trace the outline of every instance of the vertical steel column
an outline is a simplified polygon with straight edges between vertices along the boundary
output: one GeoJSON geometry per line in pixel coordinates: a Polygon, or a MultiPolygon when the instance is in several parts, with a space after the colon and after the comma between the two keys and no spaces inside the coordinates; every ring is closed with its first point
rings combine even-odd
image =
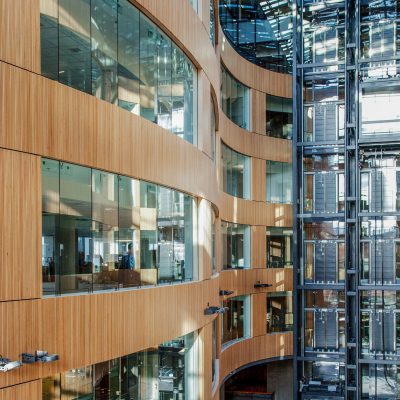
{"type": "Polygon", "coordinates": [[[302,0],[295,0],[293,3],[293,55],[292,78],[293,114],[292,155],[293,171],[293,189],[292,193],[293,199],[293,278],[293,300],[294,322],[293,357],[293,400],[297,399],[301,397],[299,391],[299,381],[301,377],[302,370],[299,366],[298,356],[301,356],[302,318],[302,291],[298,289],[300,273],[300,259],[301,235],[299,235],[299,230],[298,216],[300,201],[300,188],[302,180],[299,175],[297,143],[302,134],[302,101],[301,97],[302,89],[302,70],[297,66],[301,63],[302,45],[301,34],[298,30],[299,25],[299,20],[302,8],[302,0]]]}
{"type": "Polygon", "coordinates": [[[358,83],[359,76],[358,59],[359,30],[358,17],[358,0],[347,0],[346,5],[346,39],[345,72],[345,192],[346,199],[345,208],[345,246],[346,250],[345,265],[346,274],[345,295],[346,323],[346,352],[345,381],[346,399],[352,400],[359,398],[359,385],[357,361],[358,357],[359,332],[358,325],[358,267],[359,263],[358,254],[358,232],[359,228],[358,213],[359,204],[358,161],[358,83]]]}

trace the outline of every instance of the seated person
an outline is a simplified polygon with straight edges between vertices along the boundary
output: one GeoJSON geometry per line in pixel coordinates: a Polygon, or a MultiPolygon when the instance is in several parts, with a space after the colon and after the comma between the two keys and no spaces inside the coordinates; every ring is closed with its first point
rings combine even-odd
{"type": "Polygon", "coordinates": [[[122,257],[122,258],[119,264],[119,269],[129,269],[131,270],[135,269],[135,260],[133,252],[133,245],[134,244],[130,243],[128,245],[128,253],[122,257]]]}

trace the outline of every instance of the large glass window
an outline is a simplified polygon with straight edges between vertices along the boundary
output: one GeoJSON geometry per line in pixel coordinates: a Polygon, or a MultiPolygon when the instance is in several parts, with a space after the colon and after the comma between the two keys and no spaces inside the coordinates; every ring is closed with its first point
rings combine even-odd
{"type": "Polygon", "coordinates": [[[400,150],[393,150],[385,151],[379,150],[377,151],[365,151],[360,156],[360,165],[361,169],[360,176],[361,191],[360,208],[361,212],[396,212],[400,211],[400,162],[399,158],[400,154],[400,150]]]}
{"type": "Polygon", "coordinates": [[[363,358],[388,359],[397,359],[400,355],[400,293],[395,291],[388,290],[380,291],[373,290],[369,291],[361,291],[360,300],[360,319],[361,341],[361,353],[363,358]]]}
{"type": "Polygon", "coordinates": [[[334,155],[307,155],[303,157],[303,196],[303,208],[304,212],[316,214],[344,212],[344,155],[332,154],[334,155]]]}
{"type": "Polygon", "coordinates": [[[320,398],[329,399],[344,398],[345,372],[345,365],[341,362],[329,361],[321,359],[317,361],[307,361],[303,362],[304,377],[301,382],[300,390],[306,398],[314,399],[316,395],[320,398]]]}
{"type": "Polygon", "coordinates": [[[293,266],[292,257],[292,250],[293,245],[292,240],[293,232],[290,228],[268,227],[266,229],[266,242],[267,246],[266,251],[267,256],[266,265],[267,268],[289,268],[293,266]]]}
{"type": "Polygon", "coordinates": [[[219,12],[220,22],[226,37],[237,51],[244,57],[250,61],[264,68],[280,72],[290,73],[292,62],[292,5],[293,1],[279,1],[219,0],[219,12]]]}
{"type": "Polygon", "coordinates": [[[324,64],[332,63],[331,69],[338,70],[337,62],[344,62],[345,50],[344,52],[345,30],[345,1],[329,0],[317,5],[313,0],[303,0],[304,8],[303,15],[303,63],[324,64]]]}
{"type": "Polygon", "coordinates": [[[223,301],[223,306],[229,308],[222,316],[222,343],[226,344],[229,342],[249,337],[250,335],[250,296],[238,296],[223,301]]]}
{"type": "Polygon", "coordinates": [[[234,122],[237,125],[245,129],[249,129],[249,88],[245,86],[237,80],[221,65],[221,105],[222,109],[228,118],[234,122]]]}
{"type": "Polygon", "coordinates": [[[45,2],[41,2],[41,62],[43,75],[117,105],[128,111],[141,116],[173,132],[191,143],[196,143],[197,84],[195,67],[179,48],[171,42],[171,39],[127,0],[59,0],[58,7],[47,7],[45,2]]]}
{"type": "Polygon", "coordinates": [[[239,268],[241,269],[250,267],[250,227],[246,225],[230,223],[225,221],[221,221],[222,247],[223,269],[235,269],[239,268]]]}
{"type": "Polygon", "coordinates": [[[303,257],[302,262],[303,264],[304,284],[332,284],[343,283],[345,279],[345,236],[344,222],[331,221],[320,222],[304,223],[303,230],[303,257]]]}
{"type": "Polygon", "coordinates": [[[164,343],[155,348],[151,348],[146,350],[86,367],[78,368],[43,379],[42,388],[42,400],[68,400],[72,399],[90,400],[94,399],[115,400],[125,399],[136,400],[142,399],[183,400],[197,400],[199,393],[198,383],[199,379],[199,352],[197,340],[197,333],[192,333],[164,343]]]}
{"type": "Polygon", "coordinates": [[[400,222],[399,217],[362,217],[361,222],[360,257],[360,263],[361,275],[360,280],[361,284],[383,285],[400,284],[400,222]]]}
{"type": "Polygon", "coordinates": [[[369,84],[362,85],[361,94],[360,109],[362,126],[361,135],[365,137],[373,135],[387,135],[400,134],[400,86],[395,82],[391,83],[381,84],[377,87],[369,84]]]}
{"type": "Polygon", "coordinates": [[[304,310],[305,332],[305,351],[314,353],[323,352],[344,352],[346,347],[345,344],[345,327],[346,323],[345,316],[344,291],[322,290],[311,291],[306,291],[305,301],[306,305],[304,310]]]}
{"type": "Polygon", "coordinates": [[[215,23],[215,17],[214,4],[214,0],[209,0],[210,8],[210,39],[213,46],[214,48],[215,44],[215,28],[216,30],[215,23]]]}
{"type": "Polygon", "coordinates": [[[361,368],[361,399],[377,399],[381,400],[390,399],[398,399],[400,396],[400,365],[380,364],[360,364],[361,368]]]}
{"type": "Polygon", "coordinates": [[[292,137],[293,114],[292,105],[293,100],[285,98],[270,95],[266,94],[266,135],[273,137],[287,139],[291,139],[292,137]]]}
{"type": "Polygon", "coordinates": [[[361,28],[360,32],[361,42],[361,57],[368,59],[384,59],[386,68],[390,66],[393,62],[387,61],[387,59],[392,58],[399,55],[400,49],[400,32],[399,28],[400,8],[398,1],[380,2],[373,2],[362,0],[360,2],[360,16],[361,28]]]}
{"type": "Polygon", "coordinates": [[[302,137],[299,137],[299,141],[308,142],[330,142],[343,140],[345,119],[344,112],[344,78],[313,78],[304,82],[304,104],[303,133],[302,137]]]}
{"type": "Polygon", "coordinates": [[[42,164],[42,227],[42,258],[43,292],[50,295],[113,289],[151,284],[192,280],[198,278],[195,266],[197,257],[195,242],[196,211],[193,198],[178,191],[122,176],[67,163],[43,159],[42,164]]]}
{"type": "Polygon", "coordinates": [[[293,330],[293,313],[292,296],[292,292],[272,292],[267,294],[267,319],[266,317],[267,325],[267,333],[284,332],[293,330]]]}
{"type": "Polygon", "coordinates": [[[221,142],[221,154],[222,176],[222,189],[227,193],[233,196],[248,199],[250,198],[250,158],[233,150],[221,142]]]}
{"type": "Polygon", "coordinates": [[[267,161],[266,164],[267,171],[266,178],[267,183],[266,188],[267,193],[266,194],[267,202],[272,203],[281,203],[292,204],[292,165],[288,163],[279,162],[271,161],[267,161]]]}

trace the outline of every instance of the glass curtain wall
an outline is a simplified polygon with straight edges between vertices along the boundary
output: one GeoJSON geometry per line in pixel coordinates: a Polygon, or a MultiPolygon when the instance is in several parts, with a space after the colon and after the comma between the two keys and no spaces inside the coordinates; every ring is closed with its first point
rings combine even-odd
{"type": "Polygon", "coordinates": [[[230,342],[246,338],[250,336],[250,320],[251,316],[250,301],[250,296],[238,296],[223,301],[223,306],[229,308],[222,316],[222,344],[226,345],[230,342]]]}
{"type": "Polygon", "coordinates": [[[293,114],[293,106],[292,104],[293,100],[286,98],[269,95],[267,93],[266,98],[266,132],[267,136],[285,139],[292,139],[293,114]]]}
{"type": "Polygon", "coordinates": [[[250,170],[250,157],[244,155],[235,151],[227,146],[221,141],[221,155],[222,177],[222,187],[223,191],[233,196],[246,199],[250,199],[250,187],[251,183],[250,170]]]}
{"type": "Polygon", "coordinates": [[[305,352],[311,356],[324,352],[343,353],[345,350],[345,316],[344,295],[344,291],[328,290],[307,290],[305,293],[305,307],[304,311],[305,331],[305,352]]]}
{"type": "Polygon", "coordinates": [[[250,226],[241,224],[237,224],[224,221],[221,221],[222,249],[222,265],[223,269],[244,269],[250,267],[250,226]]]}
{"type": "Polygon", "coordinates": [[[293,330],[293,313],[292,292],[288,291],[289,292],[275,292],[267,293],[267,315],[266,319],[267,327],[267,333],[285,332],[293,330]]]}
{"type": "Polygon", "coordinates": [[[106,400],[156,400],[197,400],[199,391],[198,385],[199,375],[199,352],[197,340],[197,333],[191,333],[185,336],[180,337],[147,350],[85,367],[75,369],[43,379],[42,388],[42,400],[68,400],[72,399],[89,400],[99,399],[106,400]]]}
{"type": "Polygon", "coordinates": [[[287,73],[291,73],[292,57],[292,1],[264,0],[266,1],[242,0],[219,0],[219,11],[220,23],[223,29],[225,36],[231,44],[240,54],[251,62],[270,70],[287,73]]]}
{"type": "Polygon", "coordinates": [[[291,268],[293,265],[292,257],[293,245],[292,237],[294,232],[289,228],[267,227],[266,230],[266,252],[267,256],[266,261],[266,268],[291,268]]]}
{"type": "Polygon", "coordinates": [[[320,214],[343,213],[345,204],[344,191],[344,155],[340,154],[324,155],[310,155],[306,154],[303,158],[303,191],[304,195],[303,204],[303,209],[304,213],[320,214]]]}
{"type": "Polygon", "coordinates": [[[233,122],[240,127],[244,129],[250,130],[249,117],[249,88],[244,85],[232,76],[228,70],[221,64],[221,107],[226,116],[233,122]]]}
{"type": "Polygon", "coordinates": [[[197,260],[195,227],[196,223],[196,206],[193,198],[180,192],[153,184],[73,164],[42,159],[42,259],[43,293],[47,295],[53,295],[115,289],[175,282],[179,282],[197,279],[197,260]]]}
{"type": "Polygon", "coordinates": [[[214,0],[209,0],[210,8],[210,39],[213,46],[214,48],[215,46],[215,32],[216,28],[215,21],[215,15],[214,4],[214,0]]]}
{"type": "Polygon", "coordinates": [[[291,204],[292,202],[292,164],[282,162],[270,161],[266,161],[266,168],[267,172],[266,177],[266,198],[268,203],[272,203],[291,204]]]}
{"type": "Polygon", "coordinates": [[[323,222],[305,222],[303,226],[303,263],[302,267],[303,271],[303,278],[302,282],[306,285],[310,284],[312,285],[317,284],[322,285],[343,284],[345,279],[345,236],[344,223],[335,221],[327,221],[323,222]]]}
{"type": "Polygon", "coordinates": [[[344,113],[345,109],[344,100],[344,77],[340,76],[336,77],[325,77],[322,75],[316,77],[310,74],[310,76],[304,76],[303,99],[303,131],[299,130],[299,135],[298,140],[302,142],[320,143],[325,142],[343,142],[344,136],[344,113]]]}
{"type": "Polygon", "coordinates": [[[159,125],[191,143],[196,144],[197,108],[197,72],[195,67],[182,51],[173,43],[169,37],[127,0],[59,0],[58,7],[48,7],[46,2],[42,2],[41,15],[41,67],[42,75],[121,107],[130,112],[141,116],[159,125]]]}
{"type": "Polygon", "coordinates": [[[400,132],[400,87],[399,80],[400,68],[398,59],[400,54],[400,5],[398,1],[372,2],[361,0],[359,4],[359,24],[358,37],[360,41],[359,56],[359,80],[358,84],[359,102],[359,168],[358,175],[360,187],[359,205],[360,215],[358,220],[359,236],[359,260],[360,304],[359,308],[360,332],[361,384],[360,394],[362,399],[400,399],[400,376],[399,372],[400,356],[399,283],[400,285],[400,237],[399,222],[400,218],[398,164],[400,149],[398,145],[400,132]]]}
{"type": "Polygon", "coordinates": [[[355,3],[341,0],[314,1],[310,0],[297,0],[298,17],[296,31],[297,69],[296,73],[298,98],[295,106],[298,111],[297,134],[293,146],[296,156],[297,171],[295,181],[297,218],[295,223],[298,247],[294,258],[298,275],[296,299],[298,320],[296,338],[299,342],[297,348],[299,393],[294,396],[304,399],[348,399],[345,384],[347,363],[346,354],[350,354],[354,346],[347,345],[353,340],[348,329],[355,319],[346,320],[345,311],[349,308],[345,282],[348,277],[345,266],[350,269],[347,253],[348,226],[346,222],[348,199],[344,190],[348,188],[345,140],[345,115],[349,118],[345,111],[346,76],[345,71],[346,48],[346,20],[347,5],[355,3]]]}

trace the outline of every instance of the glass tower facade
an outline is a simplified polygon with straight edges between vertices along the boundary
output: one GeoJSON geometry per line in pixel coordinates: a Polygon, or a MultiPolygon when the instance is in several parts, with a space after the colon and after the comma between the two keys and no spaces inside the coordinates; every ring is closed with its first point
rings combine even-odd
{"type": "Polygon", "coordinates": [[[295,373],[294,398],[309,399],[400,399],[399,355],[400,324],[397,318],[400,291],[398,266],[400,261],[399,225],[400,100],[399,82],[400,28],[400,1],[328,0],[298,0],[295,5],[293,91],[294,99],[293,159],[294,171],[294,214],[295,218],[293,263],[296,270],[294,302],[295,326],[295,373]]]}

